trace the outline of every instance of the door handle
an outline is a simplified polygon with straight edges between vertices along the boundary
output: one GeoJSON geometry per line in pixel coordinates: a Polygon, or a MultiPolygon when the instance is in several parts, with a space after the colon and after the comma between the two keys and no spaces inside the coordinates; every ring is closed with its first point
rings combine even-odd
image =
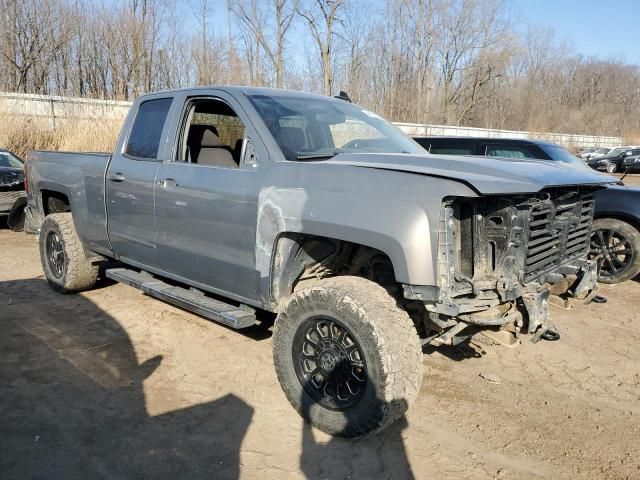
{"type": "Polygon", "coordinates": [[[166,178],[166,179],[158,181],[158,184],[163,186],[164,188],[177,187],[178,187],[178,183],[172,178],[166,178]]]}
{"type": "Polygon", "coordinates": [[[114,174],[109,175],[109,180],[113,182],[122,182],[126,180],[126,177],[120,173],[119,172],[114,174]]]}

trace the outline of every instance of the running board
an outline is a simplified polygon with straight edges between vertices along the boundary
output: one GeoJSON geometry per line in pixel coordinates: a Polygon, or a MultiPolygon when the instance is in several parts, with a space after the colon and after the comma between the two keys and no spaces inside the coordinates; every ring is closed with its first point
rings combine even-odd
{"type": "Polygon", "coordinates": [[[124,268],[114,268],[106,270],[106,276],[113,280],[136,288],[149,295],[194,313],[236,329],[246,328],[254,325],[256,319],[254,309],[244,309],[207,296],[201,291],[170,285],[145,272],[140,272],[124,268]]]}

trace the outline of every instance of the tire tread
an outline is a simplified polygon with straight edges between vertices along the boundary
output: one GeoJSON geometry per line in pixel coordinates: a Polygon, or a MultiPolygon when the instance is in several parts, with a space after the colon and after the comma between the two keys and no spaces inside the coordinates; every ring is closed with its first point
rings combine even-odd
{"type": "Polygon", "coordinates": [[[86,255],[83,244],[77,234],[71,212],[57,213],[47,215],[42,225],[39,239],[42,265],[49,283],[55,288],[65,293],[75,292],[92,288],[96,282],[98,274],[98,266],[92,264],[86,255]],[[60,282],[54,278],[50,278],[47,272],[45,247],[46,235],[51,229],[56,229],[60,235],[66,259],[66,269],[60,282]]]}
{"type": "MultiPolygon", "coordinates": [[[[381,431],[402,417],[410,404],[414,401],[421,387],[422,379],[422,350],[419,338],[412,320],[406,311],[397,305],[396,300],[381,286],[365,278],[349,276],[342,276],[325,279],[294,293],[276,320],[274,328],[274,357],[288,352],[278,352],[281,329],[296,328],[288,320],[288,310],[299,306],[300,302],[313,304],[314,292],[330,291],[360,310],[359,316],[371,330],[382,369],[382,383],[379,388],[384,394],[383,402],[384,408],[381,419],[378,424],[364,432],[343,432],[342,436],[369,436],[381,431]]],[[[275,364],[278,378],[290,402],[300,412],[297,399],[292,398],[288,382],[297,380],[287,379],[276,358],[275,364]]],[[[327,431],[324,426],[310,418],[311,423],[317,428],[327,431]]],[[[338,432],[327,432],[334,434],[338,432]]]]}

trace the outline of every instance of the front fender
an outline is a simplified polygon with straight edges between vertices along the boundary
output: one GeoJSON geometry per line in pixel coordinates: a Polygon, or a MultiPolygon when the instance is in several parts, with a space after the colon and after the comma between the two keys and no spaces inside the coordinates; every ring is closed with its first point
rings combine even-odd
{"type": "Polygon", "coordinates": [[[358,190],[351,191],[274,187],[269,187],[262,190],[259,197],[258,218],[256,240],[256,265],[262,279],[269,276],[276,239],[285,232],[299,233],[346,241],[374,248],[386,254],[392,262],[396,279],[400,283],[416,285],[437,285],[436,274],[438,238],[437,232],[442,200],[446,196],[476,196],[466,186],[455,182],[416,175],[376,171],[376,175],[386,173],[393,179],[401,176],[405,184],[390,195],[384,191],[373,188],[368,194],[358,190]],[[431,188],[425,188],[425,183],[429,184],[431,188]]]}

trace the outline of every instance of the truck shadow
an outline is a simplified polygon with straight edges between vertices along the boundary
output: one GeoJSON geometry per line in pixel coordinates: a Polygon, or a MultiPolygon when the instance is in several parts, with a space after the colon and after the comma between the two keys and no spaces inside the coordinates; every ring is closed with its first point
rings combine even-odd
{"type": "Polygon", "coordinates": [[[126,332],[116,320],[81,295],[60,296],[51,291],[44,280],[30,279],[0,282],[0,418],[0,470],[3,478],[202,478],[235,479],[240,475],[239,458],[240,447],[253,415],[253,408],[237,397],[231,394],[212,401],[154,416],[147,413],[143,383],[162,364],[162,356],[154,356],[141,363],[126,332]]]}
{"type": "MultiPolygon", "coordinates": [[[[309,420],[318,414],[321,406],[304,391],[307,389],[314,390],[314,386],[309,382],[301,394],[301,416],[305,419],[302,430],[302,453],[300,459],[300,467],[306,478],[315,479],[352,478],[414,480],[414,476],[407,457],[401,432],[409,427],[404,415],[383,431],[372,436],[355,440],[336,437],[330,437],[329,442],[318,442],[309,420]]],[[[357,409],[346,409],[339,423],[343,433],[360,431],[363,420],[361,413],[358,418],[357,409]]],[[[371,411],[394,410],[397,406],[406,411],[407,405],[404,399],[383,400],[376,396],[374,399],[361,399],[376,406],[371,411]]],[[[367,387],[372,386],[372,381],[368,378],[367,387]]]]}
{"type": "Polygon", "coordinates": [[[439,346],[427,345],[423,346],[423,354],[428,355],[436,353],[440,354],[454,361],[463,361],[465,360],[482,358],[486,354],[485,350],[476,345],[472,345],[470,339],[468,339],[455,346],[449,345],[443,345],[439,346]]]}
{"type": "Polygon", "coordinates": [[[315,439],[313,428],[305,421],[302,432],[302,454],[300,458],[300,467],[306,479],[378,479],[411,480],[415,478],[408,460],[403,442],[402,433],[408,426],[406,419],[402,418],[382,432],[372,437],[359,440],[348,440],[334,437],[327,442],[320,442],[315,439]]]}

